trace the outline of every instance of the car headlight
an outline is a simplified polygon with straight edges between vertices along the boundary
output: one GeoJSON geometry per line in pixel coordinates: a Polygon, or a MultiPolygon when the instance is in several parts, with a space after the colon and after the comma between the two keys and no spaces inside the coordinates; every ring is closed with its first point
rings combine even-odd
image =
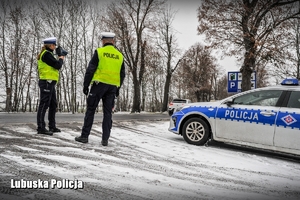
{"type": "Polygon", "coordinates": [[[176,127],[177,116],[176,118],[176,116],[172,116],[172,120],[174,124],[174,127],[176,127]]]}
{"type": "Polygon", "coordinates": [[[180,107],[176,109],[176,111],[180,111],[191,106],[187,105],[186,106],[180,107]]]}
{"type": "Polygon", "coordinates": [[[182,107],[177,107],[175,110],[175,112],[182,110],[182,107]]]}

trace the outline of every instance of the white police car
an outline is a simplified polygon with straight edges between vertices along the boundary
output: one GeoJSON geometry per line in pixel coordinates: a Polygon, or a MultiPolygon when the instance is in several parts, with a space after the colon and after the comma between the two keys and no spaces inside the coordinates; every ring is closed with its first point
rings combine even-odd
{"type": "Polygon", "coordinates": [[[219,101],[213,102],[202,102],[189,104],[173,114],[170,119],[169,131],[182,135],[185,141],[190,144],[199,145],[203,145],[210,139],[217,141],[242,145],[293,154],[300,155],[300,87],[297,79],[288,78],[283,81],[281,85],[269,87],[260,88],[240,93],[219,101]]]}

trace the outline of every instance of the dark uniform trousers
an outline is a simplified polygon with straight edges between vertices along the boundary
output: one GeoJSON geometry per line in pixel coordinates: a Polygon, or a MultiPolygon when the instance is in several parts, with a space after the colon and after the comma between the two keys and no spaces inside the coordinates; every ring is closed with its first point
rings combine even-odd
{"type": "Polygon", "coordinates": [[[94,116],[97,106],[102,98],[103,108],[102,135],[102,140],[109,140],[112,124],[112,110],[114,103],[115,96],[117,89],[117,87],[112,85],[101,83],[97,83],[99,84],[93,83],[93,84],[87,99],[87,109],[85,114],[84,123],[81,136],[86,138],[89,136],[94,120],[94,116]]]}
{"type": "Polygon", "coordinates": [[[55,88],[56,82],[56,81],[49,82],[46,80],[39,80],[40,94],[40,101],[38,109],[37,118],[38,130],[42,130],[45,129],[45,119],[44,121],[45,114],[48,108],[49,108],[48,115],[49,124],[49,128],[55,128],[56,126],[55,117],[57,105],[56,92],[55,88]]]}

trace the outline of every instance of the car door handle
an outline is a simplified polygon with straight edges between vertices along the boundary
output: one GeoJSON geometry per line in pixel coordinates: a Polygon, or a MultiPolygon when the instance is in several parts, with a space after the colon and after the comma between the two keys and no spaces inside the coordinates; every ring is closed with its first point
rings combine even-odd
{"type": "Polygon", "coordinates": [[[260,112],[261,115],[268,116],[272,116],[276,115],[276,113],[268,111],[264,111],[260,112]]]}

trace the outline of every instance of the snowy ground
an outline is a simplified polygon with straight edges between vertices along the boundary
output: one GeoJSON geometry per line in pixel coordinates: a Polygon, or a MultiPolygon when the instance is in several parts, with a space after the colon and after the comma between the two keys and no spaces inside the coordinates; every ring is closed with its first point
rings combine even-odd
{"type": "Polygon", "coordinates": [[[108,148],[100,146],[101,136],[101,123],[95,124],[88,144],[75,143],[74,137],[80,135],[81,123],[70,123],[58,124],[63,131],[52,136],[36,135],[35,124],[24,124],[14,125],[4,124],[0,125],[0,199],[134,199],[177,200],[192,199],[235,200],[247,199],[266,200],[300,199],[300,166],[299,162],[271,156],[214,145],[206,147],[189,145],[182,138],[168,131],[168,121],[120,121],[114,123],[108,148]],[[33,189],[15,189],[22,179],[28,184],[40,181],[46,183],[69,181],[74,183],[83,184],[83,188],[72,189],[49,184],[49,189],[45,189],[41,185],[33,189]]]}

